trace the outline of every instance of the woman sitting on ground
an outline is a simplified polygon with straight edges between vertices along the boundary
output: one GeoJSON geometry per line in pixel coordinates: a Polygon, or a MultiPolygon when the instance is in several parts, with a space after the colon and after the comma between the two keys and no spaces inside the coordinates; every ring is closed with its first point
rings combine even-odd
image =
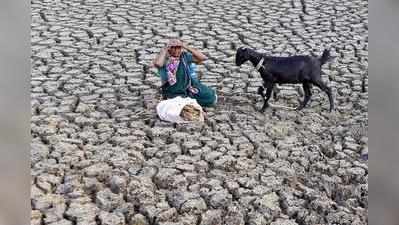
{"type": "Polygon", "coordinates": [[[178,96],[185,97],[190,97],[196,99],[199,104],[204,107],[214,106],[216,103],[216,92],[212,89],[202,84],[197,78],[191,75],[194,73],[192,63],[201,64],[208,58],[196,49],[187,46],[187,45],[176,39],[171,39],[166,48],[162,49],[153,62],[158,69],[162,82],[162,95],[166,98],[173,98],[178,96]],[[188,51],[183,51],[184,49],[188,51]]]}

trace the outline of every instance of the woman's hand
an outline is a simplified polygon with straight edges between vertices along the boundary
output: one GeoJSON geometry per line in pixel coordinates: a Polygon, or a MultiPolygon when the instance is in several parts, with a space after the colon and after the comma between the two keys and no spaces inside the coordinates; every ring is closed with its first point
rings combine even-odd
{"type": "Polygon", "coordinates": [[[182,47],[187,50],[190,51],[191,51],[189,48],[188,44],[187,44],[184,42],[182,42],[182,47]]]}
{"type": "Polygon", "coordinates": [[[166,58],[167,56],[168,58],[169,53],[168,49],[170,48],[167,46],[165,47],[164,47],[156,57],[153,62],[153,65],[158,68],[162,67],[164,65],[166,58]]]}
{"type": "Polygon", "coordinates": [[[170,48],[169,44],[167,44],[161,49],[161,53],[162,51],[167,53],[168,52],[170,48]]]}
{"type": "Polygon", "coordinates": [[[188,51],[193,55],[193,61],[197,64],[202,64],[207,58],[206,56],[199,51],[194,48],[188,46],[188,44],[184,42],[182,42],[182,47],[188,51]]]}

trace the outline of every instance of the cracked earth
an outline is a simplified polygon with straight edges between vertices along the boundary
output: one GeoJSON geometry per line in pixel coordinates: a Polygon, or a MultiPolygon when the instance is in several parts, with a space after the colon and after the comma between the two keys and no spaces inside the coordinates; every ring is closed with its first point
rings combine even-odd
{"type": "MultiPolygon", "coordinates": [[[[222,225],[368,224],[368,197],[367,133],[368,121],[368,3],[364,0],[345,1],[341,0],[323,1],[298,0],[242,1],[159,1],[31,0],[31,45],[31,106],[32,110],[31,129],[32,138],[31,147],[31,225],[48,225],[222,225]],[[234,65],[235,50],[241,46],[248,46],[270,55],[283,56],[303,54],[319,55],[328,47],[335,58],[323,66],[322,77],[333,90],[337,111],[329,114],[327,96],[315,87],[308,107],[299,112],[269,107],[263,115],[257,111],[263,103],[256,91],[261,82],[259,74],[250,72],[253,67],[248,62],[239,68],[234,65]],[[160,121],[155,114],[155,107],[159,99],[160,80],[150,62],[170,37],[178,37],[210,57],[204,65],[198,65],[198,73],[203,83],[216,89],[219,96],[218,107],[207,109],[207,121],[202,124],[176,125],[160,121]]],[[[301,85],[279,85],[278,100],[270,100],[274,104],[296,107],[303,96],[301,85]]]]}

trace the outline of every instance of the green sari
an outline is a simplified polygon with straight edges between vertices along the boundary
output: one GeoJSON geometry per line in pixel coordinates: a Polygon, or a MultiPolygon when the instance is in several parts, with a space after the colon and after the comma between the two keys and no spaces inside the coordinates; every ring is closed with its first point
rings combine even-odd
{"type": "Polygon", "coordinates": [[[193,58],[192,53],[183,52],[180,57],[180,62],[176,74],[176,83],[173,85],[169,85],[167,78],[167,73],[166,64],[158,70],[161,77],[163,85],[162,86],[162,93],[164,97],[168,99],[173,98],[179,96],[184,97],[188,97],[196,99],[199,104],[204,107],[214,106],[216,103],[216,92],[212,89],[207,86],[202,84],[199,80],[191,77],[190,74],[188,65],[192,64],[193,58]],[[190,87],[196,88],[198,91],[198,93],[194,93],[189,90],[190,87]]]}

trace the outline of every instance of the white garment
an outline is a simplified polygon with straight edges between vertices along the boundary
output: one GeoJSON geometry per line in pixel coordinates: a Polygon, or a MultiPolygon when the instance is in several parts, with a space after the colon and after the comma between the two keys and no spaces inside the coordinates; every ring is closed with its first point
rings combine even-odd
{"type": "Polygon", "coordinates": [[[198,104],[196,100],[191,98],[183,98],[179,96],[174,98],[161,101],[156,107],[157,113],[160,119],[166,121],[178,123],[184,123],[191,122],[185,120],[181,117],[180,116],[181,112],[184,107],[185,106],[189,104],[194,106],[195,107],[200,110],[200,115],[201,121],[204,121],[204,115],[202,107],[198,104]]]}

